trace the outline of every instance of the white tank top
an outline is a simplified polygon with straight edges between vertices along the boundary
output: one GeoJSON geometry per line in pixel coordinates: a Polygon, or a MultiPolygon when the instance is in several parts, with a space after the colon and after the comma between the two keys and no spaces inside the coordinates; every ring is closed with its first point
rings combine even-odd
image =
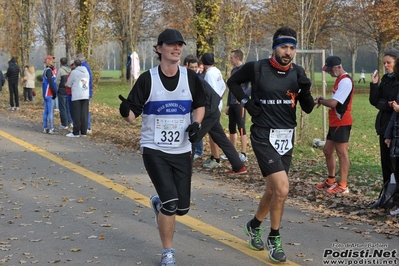
{"type": "Polygon", "coordinates": [[[169,92],[162,84],[158,71],[158,67],[150,69],[151,79],[151,91],[148,99],[143,108],[141,138],[140,142],[141,146],[162,151],[171,154],[179,154],[191,151],[191,144],[188,139],[188,133],[184,132],[190,123],[190,113],[192,102],[192,97],[188,82],[187,69],[179,66],[180,74],[178,84],[175,90],[169,92]]]}

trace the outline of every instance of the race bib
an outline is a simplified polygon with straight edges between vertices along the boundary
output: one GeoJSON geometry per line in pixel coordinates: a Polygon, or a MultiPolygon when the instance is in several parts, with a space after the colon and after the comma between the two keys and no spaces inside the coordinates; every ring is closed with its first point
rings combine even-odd
{"type": "Polygon", "coordinates": [[[270,129],[269,141],[273,146],[276,151],[281,155],[283,155],[293,148],[292,142],[294,129],[270,129]]]}
{"type": "Polygon", "coordinates": [[[155,121],[154,144],[161,146],[166,146],[177,147],[182,145],[184,139],[185,127],[186,127],[184,119],[168,118],[156,118],[155,121]]]}

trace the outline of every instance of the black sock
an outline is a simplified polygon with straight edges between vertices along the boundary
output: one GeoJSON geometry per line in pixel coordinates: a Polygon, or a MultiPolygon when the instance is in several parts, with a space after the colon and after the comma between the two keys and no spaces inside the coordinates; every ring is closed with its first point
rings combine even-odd
{"type": "Polygon", "coordinates": [[[246,153],[242,152],[240,153],[243,154],[246,158],[246,153]]]}
{"type": "Polygon", "coordinates": [[[212,154],[210,159],[213,160],[215,159],[213,155],[212,154]]]}
{"type": "Polygon", "coordinates": [[[329,174],[328,179],[328,181],[330,184],[335,183],[336,179],[335,180],[335,176],[330,176],[329,174]]]}
{"type": "Polygon", "coordinates": [[[214,160],[218,163],[220,163],[220,158],[214,158],[214,160]]]}
{"type": "Polygon", "coordinates": [[[280,235],[279,230],[280,229],[275,230],[271,228],[271,230],[269,236],[279,236],[280,235]]]}
{"type": "Polygon", "coordinates": [[[262,222],[263,221],[259,221],[256,217],[256,216],[251,220],[250,227],[256,229],[254,228],[259,228],[262,222]]]}

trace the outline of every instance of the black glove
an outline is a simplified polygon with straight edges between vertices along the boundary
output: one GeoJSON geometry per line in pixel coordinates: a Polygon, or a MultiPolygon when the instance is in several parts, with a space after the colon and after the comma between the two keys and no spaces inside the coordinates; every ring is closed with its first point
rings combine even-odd
{"type": "Polygon", "coordinates": [[[57,96],[55,91],[52,91],[53,96],[52,97],[53,100],[56,99],[57,96]]]}
{"type": "Polygon", "coordinates": [[[192,144],[193,143],[198,139],[200,128],[201,130],[201,125],[197,122],[195,122],[190,125],[189,125],[185,131],[188,132],[189,140],[192,144]]]}
{"type": "Polygon", "coordinates": [[[311,87],[311,81],[307,76],[303,75],[299,77],[297,83],[298,81],[299,88],[301,89],[301,93],[303,91],[309,91],[311,87]]]}
{"type": "Polygon", "coordinates": [[[258,116],[260,113],[261,115],[262,109],[259,101],[255,101],[251,99],[250,98],[244,106],[248,112],[251,116],[258,116]]]}
{"type": "Polygon", "coordinates": [[[119,98],[122,102],[120,104],[119,110],[122,117],[128,117],[130,113],[130,106],[126,99],[121,95],[119,95],[119,98]]]}

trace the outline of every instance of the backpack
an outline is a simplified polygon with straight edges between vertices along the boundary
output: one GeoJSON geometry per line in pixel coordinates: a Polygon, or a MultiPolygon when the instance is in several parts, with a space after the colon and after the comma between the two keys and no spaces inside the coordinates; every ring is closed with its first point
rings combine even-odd
{"type": "Polygon", "coordinates": [[[369,207],[372,208],[380,208],[389,209],[393,207],[393,197],[396,190],[396,182],[394,173],[392,173],[390,178],[391,179],[386,182],[381,190],[378,198],[376,202],[375,202],[369,207]]]}

